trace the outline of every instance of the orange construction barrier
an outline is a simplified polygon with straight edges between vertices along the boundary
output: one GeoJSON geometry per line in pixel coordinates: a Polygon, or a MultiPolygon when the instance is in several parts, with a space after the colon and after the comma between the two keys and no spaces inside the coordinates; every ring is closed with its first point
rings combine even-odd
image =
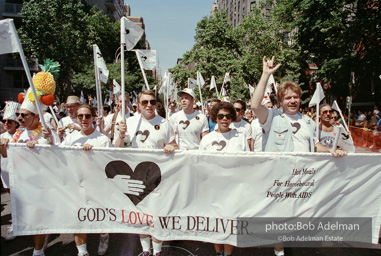
{"type": "Polygon", "coordinates": [[[353,140],[356,147],[369,148],[373,150],[371,151],[377,151],[381,149],[381,132],[377,131],[374,131],[366,128],[362,128],[351,126],[349,128],[353,140]]]}

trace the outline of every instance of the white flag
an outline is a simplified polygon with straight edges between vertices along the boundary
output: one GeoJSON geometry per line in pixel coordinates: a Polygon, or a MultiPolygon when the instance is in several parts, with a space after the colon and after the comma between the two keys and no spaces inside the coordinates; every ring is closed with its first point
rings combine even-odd
{"type": "Polygon", "coordinates": [[[157,90],[157,86],[156,84],[152,90],[155,91],[157,90]]]}
{"type": "Polygon", "coordinates": [[[145,91],[146,89],[145,84],[144,86],[143,84],[142,91],[145,91]]]}
{"type": "Polygon", "coordinates": [[[230,78],[229,72],[226,72],[225,75],[223,83],[224,84],[231,81],[230,78]]]}
{"type": "Polygon", "coordinates": [[[225,88],[222,88],[221,95],[222,98],[227,96],[227,94],[225,88]]]}
{"type": "Polygon", "coordinates": [[[81,91],[81,95],[80,100],[81,102],[86,103],[86,101],[84,97],[83,91],[81,91]]]}
{"type": "Polygon", "coordinates": [[[96,63],[95,63],[99,71],[99,76],[100,80],[104,83],[107,83],[108,78],[109,74],[109,72],[107,68],[106,64],[99,48],[95,43],[93,46],[96,50],[96,63]]]}
{"type": "Polygon", "coordinates": [[[210,87],[209,91],[217,87],[216,84],[215,77],[213,76],[212,75],[210,87]]]}
{"type": "Polygon", "coordinates": [[[198,70],[197,73],[197,84],[200,88],[204,88],[203,87],[205,83],[205,82],[200,72],[198,70]]]}
{"type": "Polygon", "coordinates": [[[162,84],[159,91],[159,94],[164,94],[165,96],[167,89],[167,88],[169,85],[170,74],[168,71],[169,70],[166,70],[163,77],[162,84]]]}
{"type": "Polygon", "coordinates": [[[197,84],[197,81],[195,79],[189,78],[188,79],[188,87],[189,89],[193,89],[196,88],[197,84]]]}
{"type": "Polygon", "coordinates": [[[271,84],[274,84],[274,88],[275,86],[275,80],[272,74],[271,74],[267,82],[266,88],[265,91],[269,96],[273,91],[273,90],[271,86],[271,84]]]}
{"type": "Polygon", "coordinates": [[[332,109],[336,110],[337,112],[341,113],[341,110],[338,105],[336,100],[335,100],[332,105],[332,109]]]}
{"type": "Polygon", "coordinates": [[[5,19],[0,21],[0,54],[4,54],[11,53],[20,52],[19,45],[19,41],[17,33],[12,19],[5,19]]]}
{"type": "Polygon", "coordinates": [[[121,87],[114,78],[113,80],[113,94],[116,95],[120,93],[121,91],[121,87]]]}
{"type": "Polygon", "coordinates": [[[137,55],[137,57],[145,70],[152,70],[155,68],[156,64],[156,50],[135,50],[137,55]]]}
{"type": "Polygon", "coordinates": [[[249,88],[250,94],[253,94],[255,89],[253,86],[249,85],[249,88]]]}
{"type": "Polygon", "coordinates": [[[325,95],[320,83],[317,83],[316,85],[316,89],[311,100],[309,104],[309,107],[311,107],[320,103],[321,100],[324,99],[325,95]]]}
{"type": "Polygon", "coordinates": [[[121,17],[121,44],[126,44],[126,47],[128,51],[132,50],[138,42],[142,36],[144,32],[145,31],[133,22],[125,17],[121,17]]]}

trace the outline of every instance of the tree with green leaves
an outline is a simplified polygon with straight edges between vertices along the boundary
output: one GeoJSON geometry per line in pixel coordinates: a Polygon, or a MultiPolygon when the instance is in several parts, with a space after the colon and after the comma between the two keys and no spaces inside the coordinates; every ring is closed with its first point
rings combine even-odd
{"type": "Polygon", "coordinates": [[[318,81],[323,81],[332,87],[332,93],[336,96],[342,96],[349,95],[349,85],[351,81],[351,72],[355,73],[356,80],[353,92],[359,101],[367,101],[373,99],[380,102],[380,92],[381,86],[379,76],[381,72],[381,51],[380,44],[381,32],[379,28],[381,19],[380,4],[379,0],[320,0],[316,1],[279,0],[273,11],[282,22],[289,24],[289,29],[296,29],[296,33],[293,39],[298,47],[299,65],[307,70],[307,62],[316,63],[319,69],[314,76],[304,75],[304,80],[314,85],[318,81]],[[375,88],[373,96],[371,87],[375,88]]]}
{"type": "Polygon", "coordinates": [[[92,7],[85,2],[73,0],[33,0],[24,2],[21,14],[25,16],[19,32],[22,43],[27,56],[41,60],[47,58],[53,59],[59,62],[61,66],[60,75],[57,80],[57,87],[56,94],[61,100],[65,99],[67,95],[72,93],[79,94],[80,90],[77,85],[72,82],[73,75],[88,71],[88,67],[93,61],[92,45],[96,44],[102,49],[102,53],[106,61],[113,61],[115,52],[119,46],[119,23],[111,21],[108,17],[102,14],[96,7],[92,7]]]}

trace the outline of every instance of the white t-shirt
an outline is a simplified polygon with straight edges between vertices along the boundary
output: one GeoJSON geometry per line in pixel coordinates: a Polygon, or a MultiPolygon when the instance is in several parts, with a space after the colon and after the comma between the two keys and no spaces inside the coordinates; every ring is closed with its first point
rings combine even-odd
{"type": "Polygon", "coordinates": [[[252,129],[250,125],[246,120],[243,119],[242,118],[240,122],[233,122],[230,124],[230,128],[232,129],[236,129],[238,132],[243,134],[247,140],[252,138],[252,129]]]}
{"type": "Polygon", "coordinates": [[[64,138],[74,131],[67,128],[68,125],[73,123],[74,124],[79,128],[80,128],[80,126],[77,122],[76,118],[72,118],[69,116],[67,116],[63,118],[59,121],[59,127],[65,128],[64,138]]]}
{"type": "Polygon", "coordinates": [[[172,142],[175,138],[174,134],[173,129],[168,121],[160,116],[156,115],[153,119],[147,120],[142,118],[140,114],[139,116],[134,116],[127,119],[127,135],[131,142],[132,142],[132,148],[162,149],[168,144],[172,142]]]}
{"type": "Polygon", "coordinates": [[[307,124],[302,117],[300,113],[296,113],[298,114],[292,115],[285,114],[286,118],[290,121],[293,131],[292,129],[293,134],[292,138],[294,145],[294,152],[310,152],[310,136],[314,136],[311,134],[307,124]]]}
{"type": "MultiPolygon", "coordinates": [[[[18,143],[25,143],[30,140],[30,136],[32,135],[33,131],[34,130],[24,130],[24,131],[19,138],[17,142],[18,143]]],[[[40,132],[36,139],[38,143],[44,145],[49,144],[48,140],[42,137],[42,132],[40,132]]],[[[58,145],[60,142],[60,140],[57,134],[54,130],[52,130],[53,140],[54,145],[58,145]]]]}
{"type": "Polygon", "coordinates": [[[103,134],[96,130],[91,134],[86,136],[81,133],[82,132],[76,130],[69,135],[65,138],[65,140],[59,145],[62,146],[74,146],[81,147],[86,144],[89,144],[95,147],[112,147],[110,140],[107,136],[103,134]]]}
{"type": "Polygon", "coordinates": [[[263,150],[262,139],[263,133],[262,129],[263,130],[259,122],[259,119],[257,118],[253,120],[251,124],[252,132],[252,136],[254,145],[253,146],[253,151],[256,152],[262,152],[263,150]]]}
{"type": "Polygon", "coordinates": [[[183,110],[173,114],[170,119],[171,124],[174,130],[176,142],[180,149],[185,150],[196,150],[199,148],[200,140],[201,140],[200,135],[204,132],[208,132],[209,128],[208,121],[206,116],[197,111],[191,114],[185,114],[183,110]]]}
{"type": "MultiPolygon", "coordinates": [[[[119,126],[120,122],[124,121],[124,120],[121,114],[121,110],[117,115],[115,122],[114,131],[114,135],[112,143],[115,144],[115,142],[119,136],[119,126]]],[[[112,122],[114,114],[109,114],[105,119],[105,127],[108,126],[108,127],[112,128],[112,122]]],[[[130,111],[125,114],[125,119],[127,120],[131,115],[130,111]]],[[[110,131],[108,135],[112,136],[111,135],[111,129],[110,130],[110,131]]],[[[126,134],[127,136],[127,131],[126,134]]]]}
{"type": "Polygon", "coordinates": [[[51,123],[51,119],[53,119],[53,116],[49,113],[45,113],[43,116],[46,124],[51,130],[53,129],[53,125],[51,123]]]}
{"type": "Polygon", "coordinates": [[[327,132],[320,130],[319,131],[319,140],[323,146],[330,147],[328,148],[333,148],[333,144],[334,146],[335,144],[341,148],[349,153],[354,153],[355,151],[355,147],[352,139],[346,131],[342,126],[339,126],[339,134],[336,134],[335,130],[331,131],[332,132],[327,132]],[[337,145],[335,142],[335,140],[337,140],[337,145]]]}
{"type": "Polygon", "coordinates": [[[243,134],[232,128],[229,132],[224,133],[220,133],[216,131],[213,131],[204,136],[200,144],[200,150],[211,151],[231,152],[244,151],[250,151],[250,149],[247,140],[243,135],[243,134]]]}

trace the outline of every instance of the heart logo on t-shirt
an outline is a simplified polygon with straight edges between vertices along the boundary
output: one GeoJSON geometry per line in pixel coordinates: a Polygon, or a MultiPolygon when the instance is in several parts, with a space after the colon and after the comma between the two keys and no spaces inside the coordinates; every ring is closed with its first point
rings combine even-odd
{"type": "Polygon", "coordinates": [[[117,175],[129,175],[130,179],[143,181],[143,183],[146,187],[143,192],[139,196],[128,194],[124,194],[136,205],[138,204],[146,197],[160,184],[161,180],[161,172],[160,168],[156,163],[152,162],[145,162],[139,163],[136,167],[134,171],[131,168],[126,162],[118,160],[119,161],[112,161],[108,163],[105,169],[106,174],[108,178],[113,179],[117,175]]]}
{"type": "Polygon", "coordinates": [[[301,126],[298,122],[294,122],[296,123],[291,123],[293,134],[296,134],[299,130],[301,126]]]}
{"type": "Polygon", "coordinates": [[[139,130],[139,132],[138,130],[136,134],[137,138],[139,136],[138,140],[139,139],[143,144],[146,141],[150,134],[151,133],[147,130],[143,131],[143,132],[139,130]]]}
{"type": "Polygon", "coordinates": [[[226,144],[226,141],[222,141],[218,142],[217,141],[213,141],[212,143],[212,147],[216,147],[216,150],[219,151],[220,151],[225,148],[226,144]]]}
{"type": "Polygon", "coordinates": [[[184,121],[182,119],[179,123],[179,124],[183,124],[182,128],[185,130],[188,126],[189,126],[190,122],[189,120],[184,121]]]}

